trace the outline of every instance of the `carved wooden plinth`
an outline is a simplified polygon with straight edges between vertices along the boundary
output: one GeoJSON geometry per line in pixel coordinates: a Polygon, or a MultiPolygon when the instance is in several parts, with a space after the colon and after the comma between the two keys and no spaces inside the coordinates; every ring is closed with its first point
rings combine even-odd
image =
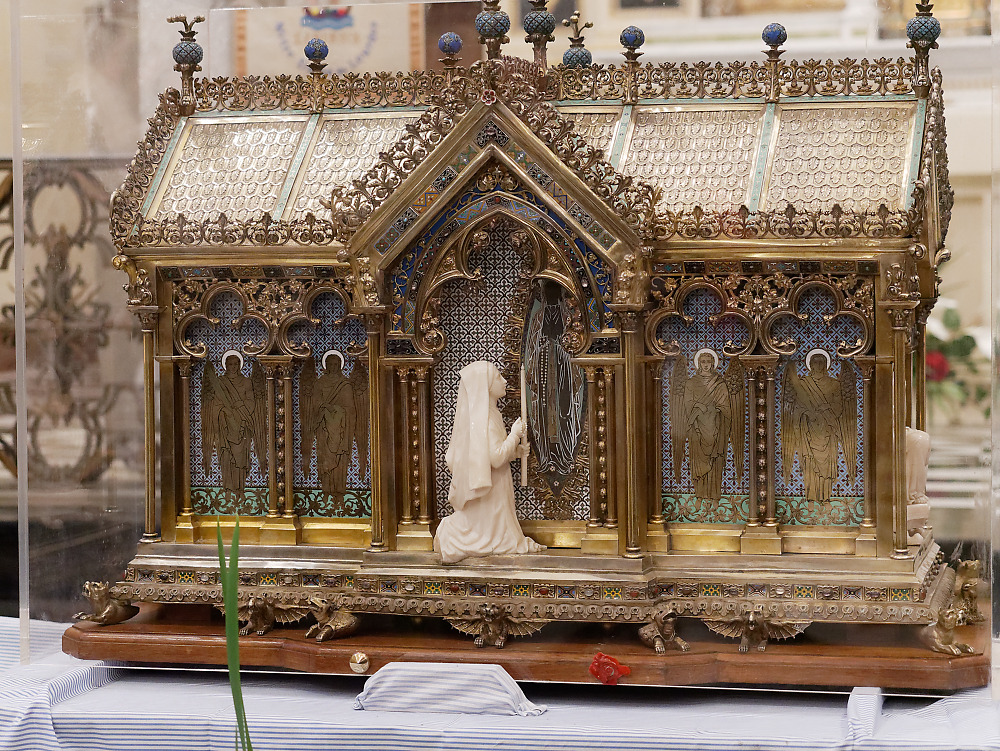
{"type": "MultiPolygon", "coordinates": [[[[534,636],[508,642],[502,650],[478,647],[439,619],[400,621],[390,617],[364,616],[355,636],[318,643],[305,635],[308,624],[277,628],[264,636],[247,636],[240,640],[240,655],[243,667],[273,667],[312,672],[351,674],[351,656],[362,651],[368,658],[368,675],[392,661],[490,662],[502,665],[516,680],[595,683],[588,669],[598,651],[613,657],[632,669],[620,682],[635,685],[772,685],[849,688],[859,685],[897,689],[950,691],[987,684],[989,672],[989,655],[977,654],[958,657],[936,653],[919,644],[915,627],[814,624],[796,639],[768,645],[766,652],[739,653],[737,643],[711,634],[699,621],[679,619],[678,632],[690,644],[690,651],[671,650],[659,655],[639,641],[638,624],[608,627],[597,624],[551,623],[534,636]]],[[[226,665],[223,620],[209,607],[145,606],[138,617],[113,627],[78,622],[63,635],[63,651],[82,659],[115,659],[144,664],[226,665]]],[[[981,651],[988,641],[983,629],[962,628],[961,639],[981,651]]]]}

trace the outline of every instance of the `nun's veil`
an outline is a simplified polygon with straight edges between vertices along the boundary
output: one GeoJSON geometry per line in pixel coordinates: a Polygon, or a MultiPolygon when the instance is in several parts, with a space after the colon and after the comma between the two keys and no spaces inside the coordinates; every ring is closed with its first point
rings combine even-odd
{"type": "Polygon", "coordinates": [[[461,510],[469,501],[486,495],[492,487],[491,447],[489,437],[489,418],[491,410],[496,408],[495,397],[491,395],[491,389],[501,376],[497,368],[491,363],[477,360],[461,370],[454,425],[450,444],[445,455],[446,463],[453,475],[449,493],[449,502],[457,510],[461,510]]]}

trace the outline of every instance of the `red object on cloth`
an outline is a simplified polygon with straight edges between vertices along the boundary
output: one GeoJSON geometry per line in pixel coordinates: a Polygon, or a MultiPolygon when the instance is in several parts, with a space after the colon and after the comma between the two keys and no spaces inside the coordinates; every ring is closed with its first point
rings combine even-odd
{"type": "Polygon", "coordinates": [[[595,656],[590,666],[589,671],[592,675],[606,685],[617,685],[619,678],[627,676],[631,673],[631,669],[614,658],[599,652],[595,656]]]}

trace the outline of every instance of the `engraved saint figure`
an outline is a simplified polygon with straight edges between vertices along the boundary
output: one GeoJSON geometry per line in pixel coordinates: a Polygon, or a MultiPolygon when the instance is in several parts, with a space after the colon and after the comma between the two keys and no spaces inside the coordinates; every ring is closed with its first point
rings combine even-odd
{"type": "Polygon", "coordinates": [[[698,499],[720,501],[728,447],[732,446],[738,481],[743,482],[744,466],[744,452],[743,448],[745,428],[744,370],[739,358],[733,358],[724,376],[718,370],[719,358],[715,351],[705,348],[694,354],[695,374],[689,377],[686,357],[680,355],[673,366],[670,383],[672,450],[675,479],[679,486],[686,443],[694,494],[698,499]]]}
{"type": "Polygon", "coordinates": [[[317,472],[321,489],[337,505],[343,501],[348,485],[348,471],[355,448],[357,452],[360,476],[364,477],[367,471],[369,410],[367,373],[360,363],[355,364],[349,377],[344,374],[344,357],[338,350],[329,350],[322,357],[322,374],[317,377],[314,357],[310,356],[304,364],[300,378],[300,414],[302,445],[301,457],[303,474],[308,475],[315,444],[317,472]]]}
{"type": "Polygon", "coordinates": [[[210,475],[213,454],[218,457],[223,491],[228,502],[233,496],[237,500],[245,499],[245,485],[250,470],[252,453],[256,455],[262,472],[266,466],[266,393],[265,376],[258,362],[254,359],[250,377],[242,375],[243,356],[234,350],[229,350],[223,356],[224,373],[218,374],[213,363],[205,362],[201,390],[202,458],[205,475],[210,475]]]}
{"type": "Polygon", "coordinates": [[[803,478],[805,499],[811,501],[829,501],[832,496],[832,488],[839,476],[838,451],[843,450],[849,481],[853,484],[856,478],[857,436],[857,374],[848,360],[842,360],[839,380],[829,375],[830,354],[823,349],[813,349],[805,356],[809,374],[801,378],[793,361],[786,364],[782,387],[782,463],[785,482],[790,482],[795,455],[799,457],[799,467],[803,478]]]}

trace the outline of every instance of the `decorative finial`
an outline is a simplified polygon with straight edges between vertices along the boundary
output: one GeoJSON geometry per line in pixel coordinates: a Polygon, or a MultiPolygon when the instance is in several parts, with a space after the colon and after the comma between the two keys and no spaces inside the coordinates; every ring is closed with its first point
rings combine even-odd
{"type": "Polygon", "coordinates": [[[787,41],[787,33],[785,27],[778,23],[771,23],[764,27],[761,37],[768,49],[764,51],[767,56],[766,67],[768,71],[768,88],[766,102],[777,102],[780,91],[779,74],[780,57],[785,51],[778,48],[787,41]]]}
{"type": "Polygon", "coordinates": [[[445,57],[439,61],[444,65],[446,73],[450,73],[456,68],[459,61],[457,55],[461,50],[463,46],[463,41],[457,32],[448,31],[441,35],[438,41],[438,47],[440,51],[445,57]]]}
{"type": "Polygon", "coordinates": [[[480,36],[480,43],[486,45],[488,59],[495,59],[499,57],[501,45],[510,41],[506,34],[510,29],[510,19],[507,13],[499,9],[499,0],[484,0],[484,10],[475,17],[475,27],[480,36]]]}
{"type": "Polygon", "coordinates": [[[762,41],[773,49],[776,49],[787,41],[787,33],[785,27],[779,23],[770,23],[762,30],[762,41]]]}
{"type": "Polygon", "coordinates": [[[556,20],[553,14],[546,9],[546,0],[529,0],[533,8],[525,16],[523,22],[523,28],[526,33],[525,41],[532,43],[534,51],[534,62],[544,71],[547,67],[547,60],[546,49],[547,43],[555,40],[553,33],[556,27],[556,20]]]}
{"type": "Polygon", "coordinates": [[[580,10],[575,10],[569,19],[564,19],[562,24],[571,29],[570,46],[563,55],[563,64],[567,67],[585,67],[592,64],[592,54],[583,46],[584,38],[581,32],[594,26],[592,22],[587,22],[580,26],[580,10]]]}
{"type": "Polygon", "coordinates": [[[172,51],[172,56],[175,62],[174,70],[181,73],[181,83],[180,114],[186,116],[193,114],[195,107],[195,100],[193,88],[193,73],[202,70],[200,64],[204,56],[204,50],[195,39],[197,32],[194,28],[196,24],[204,22],[205,18],[199,15],[188,21],[187,16],[172,16],[167,19],[167,23],[181,23],[184,31],[180,31],[181,39],[174,47],[172,51]]]}
{"type": "Polygon", "coordinates": [[[325,60],[329,53],[329,47],[324,40],[317,38],[311,38],[303,48],[304,55],[309,60],[308,65],[311,71],[312,99],[312,112],[318,112],[322,111],[324,99],[322,81],[322,71],[326,66],[325,60]]]}
{"type": "Polygon", "coordinates": [[[644,53],[636,51],[644,44],[645,39],[644,32],[638,26],[630,25],[623,30],[620,35],[620,42],[627,50],[622,53],[629,63],[634,63],[644,53]]]}
{"type": "Polygon", "coordinates": [[[303,49],[305,56],[309,61],[308,65],[314,74],[319,74],[326,65],[325,60],[329,53],[329,49],[328,44],[323,40],[318,38],[314,38],[309,40],[303,49]]]}
{"type": "Polygon", "coordinates": [[[925,3],[916,3],[917,12],[915,16],[909,20],[906,26],[906,33],[909,40],[907,46],[915,50],[915,60],[914,73],[912,85],[915,93],[918,97],[926,98],[930,89],[929,60],[929,50],[938,48],[937,39],[941,32],[941,26],[939,20],[932,16],[933,4],[925,3]]]}

